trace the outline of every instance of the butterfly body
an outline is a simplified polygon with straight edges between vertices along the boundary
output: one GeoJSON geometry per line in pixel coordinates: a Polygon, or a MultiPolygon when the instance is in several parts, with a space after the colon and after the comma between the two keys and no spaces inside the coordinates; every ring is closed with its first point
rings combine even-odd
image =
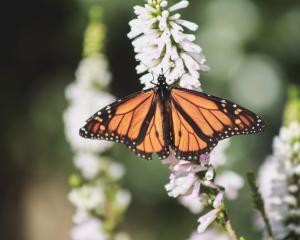
{"type": "Polygon", "coordinates": [[[265,125],[261,119],[255,114],[244,108],[224,99],[208,95],[204,93],[168,85],[164,75],[159,75],[157,83],[153,88],[135,93],[117,101],[95,113],[92,117],[88,119],[84,127],[79,130],[82,137],[94,139],[101,139],[123,143],[131,150],[139,156],[148,159],[152,159],[152,154],[156,153],[160,158],[165,159],[170,155],[170,148],[174,150],[177,158],[187,160],[198,159],[201,154],[208,154],[217,144],[221,140],[235,135],[256,133],[262,131],[265,125]]]}

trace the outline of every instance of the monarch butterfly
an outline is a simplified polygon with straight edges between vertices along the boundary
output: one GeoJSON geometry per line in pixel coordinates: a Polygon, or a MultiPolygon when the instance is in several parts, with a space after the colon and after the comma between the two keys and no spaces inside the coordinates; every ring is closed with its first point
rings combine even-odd
{"type": "Polygon", "coordinates": [[[265,125],[261,118],[252,112],[238,105],[224,99],[206,94],[201,92],[173,86],[167,84],[165,76],[162,74],[158,76],[158,82],[153,88],[132,94],[109,105],[97,112],[87,120],[86,125],[79,130],[82,137],[93,139],[101,139],[123,143],[139,156],[149,160],[152,159],[152,154],[156,153],[160,159],[164,159],[168,157],[170,153],[170,147],[174,150],[178,159],[189,160],[198,159],[201,154],[208,154],[217,144],[221,140],[235,135],[246,134],[250,134],[260,132],[264,129],[265,125]]]}

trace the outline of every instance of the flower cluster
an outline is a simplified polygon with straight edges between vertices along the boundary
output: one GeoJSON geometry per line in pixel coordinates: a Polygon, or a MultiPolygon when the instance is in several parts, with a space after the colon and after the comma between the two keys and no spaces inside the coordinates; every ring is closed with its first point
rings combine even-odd
{"type": "Polygon", "coordinates": [[[170,197],[178,198],[181,204],[188,208],[192,213],[199,214],[206,208],[210,208],[212,210],[199,218],[199,222],[198,233],[203,233],[207,228],[216,218],[222,206],[224,195],[229,199],[234,199],[237,197],[239,189],[243,187],[244,183],[243,179],[237,174],[231,171],[220,171],[220,175],[216,176],[215,169],[225,164],[226,157],[224,151],[228,146],[228,140],[221,143],[218,147],[214,149],[210,155],[201,155],[200,160],[195,162],[180,160],[176,159],[173,153],[167,160],[163,160],[163,163],[168,164],[171,172],[170,181],[165,187],[170,197]],[[219,158],[222,161],[218,161],[219,158]]]}
{"type": "Polygon", "coordinates": [[[295,121],[286,126],[281,128],[279,136],[275,137],[273,144],[273,154],[267,158],[265,163],[261,168],[259,177],[261,190],[272,229],[276,239],[299,239],[300,235],[300,229],[299,225],[300,219],[300,190],[299,186],[300,180],[300,124],[295,121]]]}
{"type": "Polygon", "coordinates": [[[113,96],[105,91],[111,80],[111,75],[108,69],[107,61],[105,57],[101,52],[103,44],[103,36],[105,36],[104,26],[99,21],[99,8],[92,6],[91,15],[91,22],[88,27],[85,35],[84,46],[84,58],[80,63],[76,75],[76,80],[66,88],[66,95],[69,105],[64,114],[65,132],[67,138],[75,154],[74,159],[74,163],[78,170],[78,174],[75,174],[70,177],[70,182],[72,189],[68,197],[70,201],[74,206],[76,210],[73,219],[75,225],[71,232],[71,236],[72,240],[108,240],[129,239],[126,233],[116,233],[116,228],[124,212],[130,203],[131,197],[130,193],[120,187],[120,181],[125,172],[123,166],[106,157],[103,153],[109,150],[112,144],[106,141],[95,141],[84,139],[79,136],[78,131],[84,121],[90,116],[102,107],[110,103],[114,100],[113,96]]]}
{"type": "Polygon", "coordinates": [[[164,0],[150,0],[143,6],[135,6],[134,11],[137,16],[137,18],[129,22],[131,30],[128,36],[132,41],[133,46],[136,53],[136,60],[141,63],[136,67],[138,74],[145,73],[141,78],[141,83],[145,85],[145,89],[153,86],[152,82],[156,81],[151,72],[156,73],[161,73],[161,68],[165,73],[166,77],[169,84],[179,81],[180,86],[188,88],[196,88],[200,87],[199,77],[201,71],[208,71],[208,66],[205,65],[206,60],[201,48],[194,43],[196,36],[190,33],[185,33],[184,30],[186,29],[192,32],[198,29],[197,24],[181,19],[181,15],[175,12],[180,9],[186,8],[189,4],[189,1],[183,0],[172,6],[168,7],[168,1],[164,0]]]}

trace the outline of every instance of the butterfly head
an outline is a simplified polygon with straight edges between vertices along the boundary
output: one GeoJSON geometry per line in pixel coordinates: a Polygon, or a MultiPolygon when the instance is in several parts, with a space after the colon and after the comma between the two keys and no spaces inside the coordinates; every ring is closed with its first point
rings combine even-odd
{"type": "Polygon", "coordinates": [[[158,77],[158,82],[157,80],[159,86],[160,85],[166,85],[167,84],[166,81],[166,76],[165,78],[164,74],[160,74],[158,77]]]}

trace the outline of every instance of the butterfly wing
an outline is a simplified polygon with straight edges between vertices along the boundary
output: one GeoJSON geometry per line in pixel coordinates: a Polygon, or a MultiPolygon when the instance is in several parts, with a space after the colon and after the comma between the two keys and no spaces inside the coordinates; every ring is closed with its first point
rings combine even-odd
{"type": "Polygon", "coordinates": [[[80,129],[80,134],[82,137],[94,139],[101,139],[123,143],[139,156],[147,159],[151,159],[152,154],[155,153],[162,157],[168,155],[168,150],[163,132],[163,124],[162,107],[158,95],[151,89],[146,91],[142,91],[128,96],[113,103],[100,110],[87,120],[86,125],[80,129]]]}
{"type": "Polygon", "coordinates": [[[201,92],[178,88],[172,88],[170,98],[171,117],[172,129],[171,133],[172,137],[172,147],[176,152],[178,158],[187,159],[197,158],[202,154],[207,154],[215,147],[218,141],[235,135],[256,133],[262,131],[265,125],[261,118],[252,112],[227,100],[205,94],[201,92]]]}

